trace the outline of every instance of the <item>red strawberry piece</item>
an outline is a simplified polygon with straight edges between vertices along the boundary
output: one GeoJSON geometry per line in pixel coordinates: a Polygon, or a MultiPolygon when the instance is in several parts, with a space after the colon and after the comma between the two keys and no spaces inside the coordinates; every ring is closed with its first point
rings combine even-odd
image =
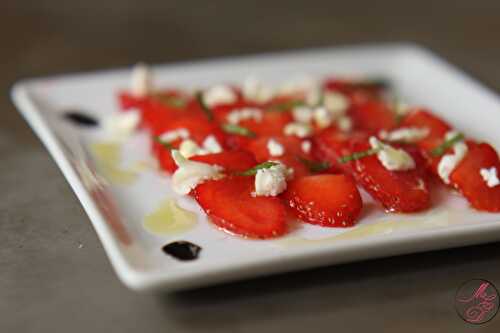
{"type": "MultiPolygon", "coordinates": [[[[428,208],[430,204],[430,198],[427,181],[422,175],[423,171],[418,164],[418,159],[414,160],[418,166],[414,169],[403,171],[391,171],[385,168],[378,159],[376,155],[372,155],[345,164],[350,164],[351,172],[359,184],[388,210],[395,212],[414,212],[424,210],[428,208]]],[[[369,143],[364,142],[355,142],[351,151],[364,151],[370,149],[369,143]]]]}
{"type": "Polygon", "coordinates": [[[251,196],[254,189],[254,177],[231,176],[218,180],[213,180],[205,182],[197,186],[194,191],[195,198],[202,208],[210,218],[213,223],[224,230],[241,236],[255,238],[270,238],[280,236],[286,232],[286,214],[285,207],[278,197],[251,196]]]}
{"type": "Polygon", "coordinates": [[[411,170],[403,171],[391,171],[386,169],[374,154],[348,163],[339,163],[338,159],[343,156],[350,155],[355,152],[365,151],[371,148],[367,141],[366,135],[359,133],[355,133],[350,136],[342,133],[330,131],[323,134],[316,139],[317,152],[326,160],[336,165],[345,172],[351,174],[359,184],[387,209],[396,212],[410,212],[423,210],[429,207],[430,201],[428,188],[424,173],[424,161],[420,154],[414,149],[404,148],[414,159],[417,167],[411,170]]]}
{"type": "Polygon", "coordinates": [[[353,179],[349,176],[339,174],[337,175],[316,175],[304,177],[291,181],[288,185],[287,191],[283,195],[285,201],[293,211],[298,218],[308,223],[329,227],[348,227],[354,225],[362,209],[362,199],[353,179]]]}
{"type": "Polygon", "coordinates": [[[464,158],[450,176],[451,183],[457,188],[470,203],[475,208],[482,211],[496,212],[500,212],[500,186],[488,187],[481,175],[480,170],[484,168],[488,169],[492,167],[496,168],[497,172],[500,172],[500,164],[498,155],[494,149],[488,143],[480,143],[468,142],[468,152],[464,158]]]}
{"type": "Polygon", "coordinates": [[[253,132],[257,134],[257,136],[278,136],[283,134],[284,127],[293,120],[292,115],[288,112],[281,112],[265,111],[261,121],[249,120],[242,121],[238,124],[249,129],[253,132]]]}
{"type": "Polygon", "coordinates": [[[224,152],[212,154],[194,156],[189,159],[192,160],[201,162],[213,165],[218,165],[224,168],[225,172],[239,172],[247,170],[253,167],[258,164],[253,155],[246,151],[224,151],[224,152]]]}
{"type": "Polygon", "coordinates": [[[389,130],[395,128],[397,125],[397,120],[395,115],[391,108],[387,103],[380,101],[372,100],[350,108],[350,115],[353,121],[354,128],[372,133],[377,133],[381,130],[389,130]]]}
{"type": "Polygon", "coordinates": [[[426,128],[430,131],[426,138],[432,138],[437,137],[442,138],[451,128],[446,122],[433,114],[427,110],[423,109],[415,109],[405,116],[401,123],[401,127],[409,127],[426,128]]]}
{"type": "Polygon", "coordinates": [[[331,162],[332,165],[342,170],[349,170],[349,164],[343,164],[338,162],[340,157],[352,154],[351,142],[355,140],[359,141],[361,140],[365,140],[369,137],[366,133],[357,131],[349,133],[344,133],[334,128],[330,128],[320,133],[314,138],[313,149],[313,155],[319,160],[323,160],[331,162]]]}

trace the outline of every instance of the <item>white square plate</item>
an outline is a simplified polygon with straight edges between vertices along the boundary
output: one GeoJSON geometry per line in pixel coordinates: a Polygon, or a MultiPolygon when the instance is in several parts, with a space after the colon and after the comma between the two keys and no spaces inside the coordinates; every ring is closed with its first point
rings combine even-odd
{"type": "MultiPolygon", "coordinates": [[[[26,80],[17,83],[11,91],[14,102],[56,161],[87,212],[119,277],[129,287],[136,290],[167,289],[171,290],[189,288],[242,278],[364,259],[488,242],[500,239],[500,215],[476,212],[468,208],[467,203],[457,195],[446,193],[437,196],[435,208],[423,214],[400,215],[386,214],[368,199],[358,226],[350,229],[333,229],[301,224],[286,236],[276,240],[247,240],[225,234],[212,226],[192,199],[178,197],[171,191],[168,178],[152,164],[147,134],[138,133],[121,145],[108,145],[109,152],[117,154],[114,161],[104,161],[95,148],[108,138],[101,131],[76,127],[63,120],[60,113],[69,108],[83,109],[99,118],[117,110],[116,91],[128,87],[129,69],[110,71],[26,80]],[[178,198],[179,205],[196,213],[198,222],[190,230],[161,237],[149,233],[143,226],[144,217],[154,213],[169,198],[178,198]],[[177,240],[188,240],[203,247],[199,259],[192,261],[179,261],[164,254],[161,249],[164,244],[177,240]]],[[[320,76],[330,74],[386,77],[393,83],[397,93],[410,102],[427,106],[470,136],[487,141],[500,149],[500,102],[498,96],[428,51],[412,44],[392,44],[386,45],[333,48],[160,66],[154,68],[159,86],[201,87],[220,82],[238,82],[250,74],[271,82],[281,81],[297,74],[320,76]]]]}

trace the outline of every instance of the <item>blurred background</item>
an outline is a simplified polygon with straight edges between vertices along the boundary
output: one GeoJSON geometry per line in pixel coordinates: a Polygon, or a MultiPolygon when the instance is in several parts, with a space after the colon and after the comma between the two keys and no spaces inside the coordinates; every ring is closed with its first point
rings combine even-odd
{"type": "Polygon", "coordinates": [[[0,38],[2,45],[0,52],[0,83],[2,116],[19,131],[18,116],[6,98],[9,87],[17,78],[107,68],[132,64],[140,60],[153,63],[163,63],[194,59],[314,47],[353,44],[363,42],[411,41],[429,47],[496,90],[500,89],[500,0],[469,1],[465,0],[419,1],[290,1],[135,1],[131,0],[81,1],[52,0],[24,1],[1,0],[0,5],[0,38]]]}
{"type": "Polygon", "coordinates": [[[391,327],[394,331],[436,328],[446,331],[450,322],[455,326],[454,333],[466,328],[448,304],[457,285],[454,276],[499,276],[498,263],[500,252],[496,244],[374,261],[360,265],[353,264],[312,272],[304,272],[257,282],[241,282],[253,292],[242,291],[241,285],[224,287],[190,298],[140,296],[126,290],[115,277],[93,230],[75,196],[47,153],[9,101],[9,90],[14,81],[20,78],[126,66],[137,62],[162,63],[226,56],[370,42],[416,42],[433,50],[498,92],[500,88],[500,0],[340,1],[194,1],[70,0],[34,1],[0,0],[0,157],[0,183],[2,190],[0,207],[0,331],[100,332],[105,325],[127,332],[156,327],[205,331],[205,327],[220,327],[223,321],[227,331],[235,332],[230,325],[244,323],[248,331],[280,327],[282,304],[288,304],[291,310],[282,316],[288,322],[288,333],[299,323],[360,325],[358,314],[370,315],[370,323],[383,321],[374,308],[391,313],[397,304],[398,313],[391,327]],[[336,312],[324,295],[345,296],[348,303],[336,312]],[[230,318],[222,314],[233,308],[239,309],[230,318]],[[363,289],[363,299],[351,298],[363,289]],[[415,286],[412,297],[408,296],[408,286],[415,286]],[[389,294],[393,302],[380,302],[389,294]]]}

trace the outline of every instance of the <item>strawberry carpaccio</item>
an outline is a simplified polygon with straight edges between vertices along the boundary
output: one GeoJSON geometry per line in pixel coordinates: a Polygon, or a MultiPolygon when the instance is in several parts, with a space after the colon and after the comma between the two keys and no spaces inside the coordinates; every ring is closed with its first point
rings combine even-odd
{"type": "Polygon", "coordinates": [[[146,66],[134,69],[131,90],[118,93],[123,112],[139,112],[141,126],[151,134],[151,151],[157,158],[162,169],[171,176],[175,192],[193,197],[216,226],[233,234],[253,238],[273,238],[287,233],[287,221],[293,216],[304,222],[325,227],[350,227],[356,224],[363,208],[360,189],[366,191],[387,212],[406,213],[425,211],[432,206],[430,198],[432,178],[439,179],[442,184],[462,194],[474,209],[491,212],[500,212],[500,182],[497,174],[500,164],[498,154],[489,144],[478,142],[457,131],[448,123],[430,110],[388,100],[387,83],[371,80],[349,80],[331,77],[324,79],[303,79],[271,87],[253,78],[246,80],[241,84],[220,84],[190,92],[177,88],[159,89],[153,86],[151,72],[146,66]]]}

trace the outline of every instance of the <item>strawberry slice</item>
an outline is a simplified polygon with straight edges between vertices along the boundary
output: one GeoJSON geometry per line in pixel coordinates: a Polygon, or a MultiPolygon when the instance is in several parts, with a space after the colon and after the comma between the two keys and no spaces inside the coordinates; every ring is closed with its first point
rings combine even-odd
{"type": "MultiPolygon", "coordinates": [[[[404,171],[391,171],[386,169],[378,159],[376,155],[372,155],[349,163],[354,177],[372,197],[381,203],[387,210],[395,212],[414,212],[424,210],[428,208],[430,204],[430,196],[426,179],[422,176],[423,172],[423,167],[421,158],[412,151],[407,151],[415,161],[417,166],[415,169],[404,171]]],[[[353,143],[353,151],[366,151],[371,147],[365,142],[353,143]]]]}
{"type": "Polygon", "coordinates": [[[252,154],[246,151],[224,151],[224,152],[212,154],[194,156],[189,159],[192,160],[201,162],[213,165],[218,165],[224,168],[225,171],[230,173],[235,172],[241,172],[249,169],[253,167],[258,163],[252,154]]]}
{"type": "Polygon", "coordinates": [[[397,120],[395,115],[388,104],[382,101],[375,100],[371,100],[359,105],[351,107],[350,111],[350,115],[353,121],[354,128],[372,133],[377,133],[381,130],[389,130],[395,128],[397,125],[397,120]]]}
{"type": "Polygon", "coordinates": [[[391,171],[385,168],[378,159],[376,155],[367,156],[347,163],[339,163],[339,158],[357,152],[367,151],[371,148],[368,143],[365,135],[356,133],[351,136],[331,131],[323,133],[316,140],[318,150],[324,159],[336,165],[345,172],[352,175],[359,184],[388,210],[395,212],[409,212],[420,211],[428,208],[430,204],[430,198],[426,179],[424,173],[425,164],[421,155],[414,149],[404,148],[412,157],[417,165],[415,169],[404,171],[391,171]]]}
{"type": "Polygon", "coordinates": [[[328,175],[316,175],[304,177],[291,181],[288,185],[288,189],[283,195],[286,202],[298,218],[308,223],[329,227],[348,227],[354,225],[362,209],[362,200],[359,192],[352,178],[345,175],[328,175]]]}
{"type": "Polygon", "coordinates": [[[494,149],[487,143],[481,143],[467,142],[468,148],[467,154],[450,176],[451,183],[455,186],[470,203],[475,208],[479,210],[493,212],[500,212],[500,186],[488,187],[480,173],[480,169],[489,169],[493,167],[500,173],[500,164],[498,155],[494,149]]]}
{"type": "Polygon", "coordinates": [[[261,196],[255,197],[251,194],[254,190],[254,177],[230,176],[219,180],[213,180],[205,182],[197,186],[194,191],[195,198],[214,224],[226,231],[237,234],[241,236],[253,238],[270,238],[280,236],[286,232],[286,213],[284,205],[278,197],[265,197],[261,196]]]}

